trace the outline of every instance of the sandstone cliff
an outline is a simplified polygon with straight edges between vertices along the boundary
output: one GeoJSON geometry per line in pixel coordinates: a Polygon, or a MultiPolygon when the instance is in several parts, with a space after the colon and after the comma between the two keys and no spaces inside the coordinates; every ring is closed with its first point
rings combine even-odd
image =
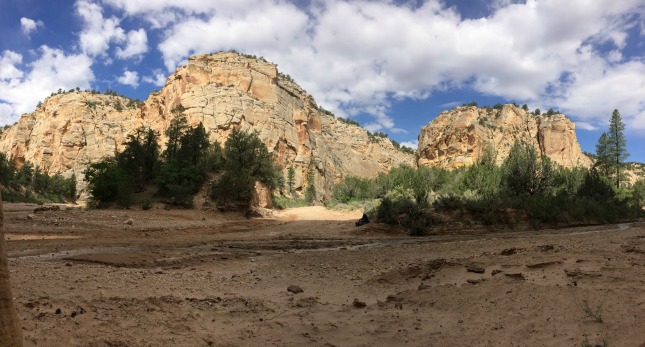
{"type": "MultiPolygon", "coordinates": [[[[164,87],[135,108],[122,107],[128,104],[128,99],[112,96],[79,92],[73,92],[50,97],[33,113],[23,115],[18,122],[0,136],[0,150],[14,156],[19,162],[30,161],[51,173],[59,172],[69,177],[74,172],[80,180],[83,171],[89,163],[111,156],[122,149],[127,135],[143,125],[162,133],[177,115],[174,111],[180,104],[190,125],[203,123],[212,141],[223,143],[232,129],[255,130],[273,154],[275,161],[286,170],[290,166],[295,167],[295,187],[297,192],[305,192],[308,169],[314,168],[314,181],[318,200],[328,197],[334,184],[346,176],[372,177],[402,163],[415,165],[414,156],[396,150],[388,140],[370,141],[366,130],[340,121],[332,116],[320,113],[314,99],[292,81],[279,73],[275,64],[229,52],[190,57],[187,65],[177,69],[168,79],[164,87]]],[[[85,186],[79,181],[79,190],[85,186]]],[[[167,140],[162,135],[161,144],[167,140]]]]}
{"type": "Polygon", "coordinates": [[[500,109],[469,107],[458,107],[452,110],[445,111],[423,128],[419,136],[418,165],[436,166],[450,169],[475,164],[487,147],[492,147],[496,154],[496,160],[499,165],[504,161],[515,142],[519,140],[533,145],[539,153],[546,155],[556,162],[566,167],[580,166],[591,167],[591,160],[583,154],[575,134],[575,124],[561,114],[549,116],[533,116],[523,109],[510,105],[505,105],[500,109]]]}

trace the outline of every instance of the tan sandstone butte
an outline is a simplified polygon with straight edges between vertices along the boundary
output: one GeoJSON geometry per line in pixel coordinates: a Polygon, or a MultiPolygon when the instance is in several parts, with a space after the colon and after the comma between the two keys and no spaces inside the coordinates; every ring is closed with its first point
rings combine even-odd
{"type": "Polygon", "coordinates": [[[162,134],[160,144],[165,144],[164,131],[177,116],[180,104],[190,126],[203,123],[211,141],[225,142],[227,136],[234,128],[255,131],[273,154],[275,162],[283,168],[285,178],[288,167],[295,168],[295,191],[301,196],[307,186],[307,172],[312,168],[317,201],[330,196],[333,185],[348,176],[373,177],[400,164],[416,165],[414,156],[395,149],[391,142],[385,139],[370,139],[366,130],[358,126],[347,124],[332,116],[320,112],[313,98],[295,83],[279,73],[275,64],[232,52],[194,56],[188,59],[187,65],[180,67],[169,77],[161,90],[154,92],[141,104],[130,105],[129,99],[116,96],[74,91],[49,97],[32,113],[23,115],[17,123],[0,135],[0,150],[14,156],[20,164],[27,159],[49,173],[61,173],[66,177],[76,174],[79,192],[84,189],[83,172],[88,164],[111,156],[124,148],[126,136],[142,125],[151,128],[162,134]]]}
{"type": "Polygon", "coordinates": [[[532,145],[540,153],[547,156],[564,167],[590,167],[592,162],[581,150],[575,132],[575,124],[562,114],[535,116],[516,106],[507,104],[500,109],[486,108],[478,108],[474,106],[464,106],[441,112],[439,116],[422,129],[418,139],[418,165],[434,166],[450,169],[476,164],[488,147],[492,149],[496,155],[496,163],[501,164],[508,155],[511,148],[518,139],[532,145]]]}

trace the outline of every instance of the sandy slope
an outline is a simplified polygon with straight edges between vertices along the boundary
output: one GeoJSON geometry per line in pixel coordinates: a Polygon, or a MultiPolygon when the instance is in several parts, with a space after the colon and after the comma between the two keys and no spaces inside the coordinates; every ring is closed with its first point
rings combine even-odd
{"type": "Polygon", "coordinates": [[[32,213],[34,206],[5,204],[5,220],[13,284],[27,346],[402,346],[581,346],[586,340],[593,345],[605,341],[612,346],[637,346],[645,341],[645,225],[639,224],[521,232],[506,231],[487,234],[448,233],[424,238],[412,238],[382,225],[372,224],[358,228],[352,224],[362,213],[328,211],[321,207],[286,210],[273,220],[254,220],[207,211],[93,211],[71,210],[32,213]],[[287,291],[289,285],[299,285],[304,292],[296,294],[287,291]]]}

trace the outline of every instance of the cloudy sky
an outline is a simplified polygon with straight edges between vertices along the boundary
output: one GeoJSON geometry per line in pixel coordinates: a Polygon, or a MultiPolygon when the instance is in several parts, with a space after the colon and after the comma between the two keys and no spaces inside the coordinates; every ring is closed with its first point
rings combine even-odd
{"type": "Polygon", "coordinates": [[[641,0],[459,0],[359,1],[319,0],[0,0],[0,124],[11,124],[55,90],[76,88],[113,89],[124,95],[143,100],[152,91],[163,86],[166,77],[190,55],[231,49],[260,56],[278,64],[279,71],[289,74],[324,107],[339,115],[354,118],[370,130],[387,132],[392,139],[415,146],[419,130],[442,110],[475,100],[481,105],[514,102],[534,108],[559,110],[575,121],[583,150],[594,152],[598,137],[606,128],[613,109],[618,108],[627,126],[629,160],[645,162],[645,2],[641,0]]]}

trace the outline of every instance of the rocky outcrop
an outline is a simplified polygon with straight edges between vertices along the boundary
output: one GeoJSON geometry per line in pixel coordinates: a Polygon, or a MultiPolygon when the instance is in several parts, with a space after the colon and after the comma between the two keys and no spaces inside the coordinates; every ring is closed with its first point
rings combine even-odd
{"type": "MultiPolygon", "coordinates": [[[[203,124],[211,140],[223,143],[233,129],[256,131],[272,153],[276,163],[286,171],[290,167],[295,168],[295,191],[303,195],[309,177],[313,176],[318,201],[328,197],[334,184],[347,176],[373,177],[399,164],[416,164],[413,156],[396,150],[389,140],[369,138],[366,130],[343,122],[332,116],[319,112],[314,99],[292,81],[279,73],[275,64],[229,52],[190,57],[186,65],[177,69],[168,79],[164,87],[153,94],[141,104],[131,107],[128,99],[115,96],[74,92],[49,97],[34,113],[23,115],[19,121],[0,136],[0,150],[13,156],[20,162],[31,161],[49,173],[63,173],[66,177],[75,172],[78,179],[82,179],[82,172],[89,163],[111,156],[123,149],[127,135],[140,126],[152,128],[161,134],[160,143],[165,143],[164,131],[173,119],[183,114],[190,125],[203,124]]],[[[79,181],[79,189],[83,189],[83,183],[79,181]]]]}
{"type": "Polygon", "coordinates": [[[538,152],[547,156],[559,164],[568,167],[578,166],[591,167],[591,160],[582,152],[575,133],[575,124],[561,114],[546,116],[533,116],[523,109],[510,105],[505,105],[500,109],[469,107],[458,107],[452,110],[442,112],[439,116],[422,129],[419,136],[418,165],[436,166],[449,169],[471,165],[478,162],[483,153],[490,147],[496,155],[496,162],[501,165],[516,141],[521,141],[533,145],[538,152]]]}

